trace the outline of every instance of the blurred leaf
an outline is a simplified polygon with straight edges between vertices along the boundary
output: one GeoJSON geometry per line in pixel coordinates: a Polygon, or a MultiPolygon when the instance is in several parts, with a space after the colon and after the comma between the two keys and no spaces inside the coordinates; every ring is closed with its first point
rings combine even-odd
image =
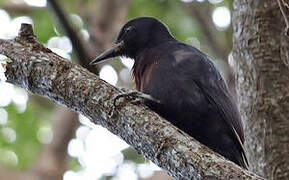
{"type": "Polygon", "coordinates": [[[77,158],[70,158],[69,161],[69,166],[70,168],[69,169],[73,171],[77,172],[83,169],[83,168],[80,164],[77,158]]]}
{"type": "Polygon", "coordinates": [[[0,130],[6,127],[12,128],[16,133],[16,141],[12,143],[6,142],[2,134],[0,132],[0,147],[11,150],[15,152],[18,158],[18,168],[22,169],[27,168],[34,163],[35,160],[41,149],[42,145],[37,138],[37,134],[40,127],[41,127],[45,124],[50,123],[49,121],[51,114],[51,109],[43,108],[33,101],[29,101],[27,105],[27,109],[22,113],[18,113],[16,106],[12,103],[4,109],[8,112],[8,121],[6,125],[0,126],[0,130]]]}
{"type": "Polygon", "coordinates": [[[137,164],[141,164],[146,162],[147,160],[142,156],[137,153],[137,151],[130,147],[129,148],[122,150],[122,153],[124,157],[125,162],[126,161],[131,161],[137,164]]]}
{"type": "Polygon", "coordinates": [[[29,105],[28,104],[27,110],[23,113],[19,114],[16,108],[13,104],[10,105],[4,108],[8,112],[9,118],[7,125],[1,127],[9,127],[15,130],[16,132],[16,141],[13,143],[7,143],[1,133],[0,138],[0,146],[6,148],[10,149],[15,152],[18,157],[18,166],[19,168],[23,168],[27,167],[33,162],[36,157],[37,154],[40,150],[41,145],[37,138],[36,134],[39,127],[39,124],[36,117],[34,113],[34,109],[29,105]]]}

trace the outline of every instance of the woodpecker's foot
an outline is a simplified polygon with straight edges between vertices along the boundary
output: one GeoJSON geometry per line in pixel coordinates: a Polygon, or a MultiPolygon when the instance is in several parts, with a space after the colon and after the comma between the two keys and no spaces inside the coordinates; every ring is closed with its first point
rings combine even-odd
{"type": "Polygon", "coordinates": [[[117,102],[120,98],[124,98],[125,101],[128,101],[133,104],[140,104],[144,103],[145,100],[151,101],[159,103],[161,102],[158,100],[157,100],[150,95],[142,93],[138,91],[131,91],[129,92],[123,93],[118,95],[114,98],[113,99],[113,103],[115,107],[117,106],[117,102]]]}

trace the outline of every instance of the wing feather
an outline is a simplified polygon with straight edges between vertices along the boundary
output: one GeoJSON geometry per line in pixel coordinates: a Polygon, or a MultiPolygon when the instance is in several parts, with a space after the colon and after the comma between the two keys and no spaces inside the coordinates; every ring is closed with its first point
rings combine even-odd
{"type": "Polygon", "coordinates": [[[244,139],[243,124],[242,124],[238,109],[234,101],[232,96],[229,91],[225,82],[220,74],[217,69],[209,58],[204,54],[198,50],[194,48],[189,51],[181,50],[174,52],[175,66],[181,67],[181,71],[187,71],[188,75],[192,75],[192,77],[184,76],[187,78],[193,78],[194,82],[198,87],[201,91],[209,103],[215,107],[223,118],[222,118],[228,126],[231,131],[232,136],[235,140],[234,141],[238,148],[241,152],[241,156],[243,159],[243,165],[248,168],[249,164],[244,146],[243,147],[244,139]]]}
{"type": "MultiPolygon", "coordinates": [[[[243,145],[244,141],[241,140],[240,137],[241,134],[236,131],[236,125],[238,129],[242,128],[242,125],[241,127],[240,122],[234,122],[238,120],[239,119],[232,119],[235,118],[239,118],[236,116],[232,116],[231,112],[235,110],[234,108],[231,108],[235,105],[230,106],[230,108],[228,104],[224,104],[224,102],[222,102],[222,98],[227,98],[223,96],[228,96],[224,94],[223,94],[225,90],[220,90],[223,92],[216,93],[216,91],[215,90],[211,91],[207,88],[203,88],[205,87],[199,82],[196,82],[196,83],[200,89],[204,92],[209,102],[215,106],[219,111],[223,117],[223,118],[229,126],[236,141],[234,142],[238,142],[236,144],[241,151],[241,154],[245,164],[243,165],[248,168],[249,167],[249,163],[247,158],[245,149],[243,145]],[[216,96],[218,93],[218,97],[216,96]]],[[[233,100],[231,100],[229,99],[226,103],[233,100]]]]}

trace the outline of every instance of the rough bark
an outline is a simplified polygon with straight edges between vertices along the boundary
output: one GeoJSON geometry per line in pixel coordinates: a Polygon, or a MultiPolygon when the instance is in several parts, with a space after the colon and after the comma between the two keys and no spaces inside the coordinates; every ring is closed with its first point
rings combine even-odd
{"type": "MultiPolygon", "coordinates": [[[[36,165],[33,169],[36,174],[43,179],[62,179],[63,174],[67,167],[66,158],[67,160],[66,150],[69,141],[72,137],[78,121],[78,114],[61,108],[58,114],[60,117],[54,124],[54,133],[55,131],[54,139],[52,143],[44,148],[42,155],[40,156],[36,165]],[[42,163],[46,161],[51,163],[42,163]]],[[[48,4],[52,13],[58,20],[58,22],[61,26],[64,33],[68,36],[72,43],[73,47],[73,52],[76,56],[80,65],[86,68],[91,72],[98,75],[98,68],[89,65],[90,60],[93,59],[96,54],[104,50],[103,47],[107,46],[107,44],[111,44],[112,39],[112,35],[108,33],[103,33],[101,38],[105,38],[108,41],[102,41],[98,43],[92,43],[91,39],[97,38],[97,34],[90,34],[90,40],[84,40],[79,34],[77,29],[73,25],[68,15],[69,15],[61,5],[61,2],[53,0],[47,0],[48,4]]],[[[123,22],[128,9],[130,0],[124,0],[121,7],[117,6],[113,3],[107,3],[113,0],[101,0],[94,9],[105,7],[109,8],[110,15],[106,14],[99,14],[99,23],[96,24],[92,23],[87,24],[89,28],[100,29],[104,26],[100,26],[103,20],[109,16],[111,20],[106,23],[106,27],[107,27],[114,31],[119,28],[115,25],[123,22]]]]}
{"type": "Polygon", "coordinates": [[[121,92],[115,87],[110,85],[85,69],[55,54],[37,42],[30,25],[23,24],[18,37],[12,40],[0,40],[0,52],[13,60],[7,65],[5,74],[9,82],[29,90],[30,92],[44,96],[59,104],[61,104],[82,114],[89,118],[93,123],[101,125],[120,137],[133,147],[140,153],[161,167],[174,177],[178,179],[206,179],[210,178],[219,179],[262,179],[262,178],[248,171],[243,169],[202,145],[163,119],[153,112],[149,111],[146,107],[141,105],[137,106],[124,101],[120,101],[118,106],[114,108],[112,99],[121,92]]]}
{"type": "MultiPolygon", "coordinates": [[[[245,123],[246,146],[249,153],[249,158],[253,172],[271,179],[289,179],[289,115],[289,73],[288,58],[289,51],[288,47],[289,39],[285,34],[286,27],[284,19],[281,14],[277,1],[267,0],[235,0],[234,5],[234,16],[233,20],[234,32],[234,56],[236,67],[237,90],[239,99],[239,105],[242,118],[245,123]]],[[[289,0],[282,0],[283,3],[289,3],[289,0]]]]}

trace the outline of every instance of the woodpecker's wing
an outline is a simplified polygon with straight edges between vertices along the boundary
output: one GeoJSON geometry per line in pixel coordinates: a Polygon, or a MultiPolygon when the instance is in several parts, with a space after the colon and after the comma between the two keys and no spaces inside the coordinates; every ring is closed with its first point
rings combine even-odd
{"type": "Polygon", "coordinates": [[[204,144],[210,147],[224,156],[244,167],[247,167],[247,160],[243,146],[244,138],[243,128],[237,107],[233,100],[223,79],[214,65],[205,54],[193,47],[185,44],[172,42],[149,50],[150,51],[135,61],[134,72],[137,88],[147,94],[149,94],[154,98],[159,100],[161,104],[151,102],[147,102],[148,106],[163,117],[204,144]]]}
{"type": "MultiPolygon", "coordinates": [[[[211,93],[215,90],[211,91],[209,90],[203,86],[203,85],[196,81],[196,83],[198,86],[204,93],[208,101],[216,107],[219,111],[230,127],[232,132],[231,132],[237,143],[236,144],[241,151],[241,155],[243,159],[244,160],[239,163],[242,163],[244,167],[248,168],[249,164],[246,154],[246,152],[243,146],[244,141],[243,138],[244,138],[242,126],[240,119],[235,119],[240,115],[233,115],[233,113],[238,113],[236,108],[234,104],[232,103],[230,107],[230,105],[224,96],[230,96],[230,95],[219,91],[220,92],[215,91],[214,93],[211,93]],[[241,132],[237,133],[237,128],[241,132]]],[[[227,98],[232,99],[232,96],[227,98]]]]}
{"type": "Polygon", "coordinates": [[[216,108],[227,124],[231,130],[232,135],[235,139],[236,144],[241,151],[244,162],[244,167],[248,167],[248,162],[243,145],[244,140],[244,136],[243,127],[238,110],[224,80],[214,65],[205,54],[196,49],[191,47],[190,51],[188,50],[180,50],[173,52],[174,56],[174,59],[176,63],[175,68],[180,68],[180,71],[184,71],[191,75],[192,77],[182,76],[188,78],[192,78],[195,84],[201,91],[209,103],[216,108]]]}

